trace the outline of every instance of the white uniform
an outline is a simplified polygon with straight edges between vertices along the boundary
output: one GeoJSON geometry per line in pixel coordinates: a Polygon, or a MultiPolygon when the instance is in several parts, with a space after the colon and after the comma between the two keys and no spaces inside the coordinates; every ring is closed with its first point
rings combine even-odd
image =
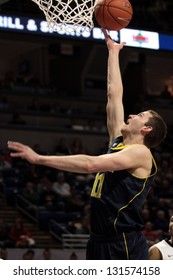
{"type": "Polygon", "coordinates": [[[173,243],[172,245],[169,241],[165,240],[163,240],[159,242],[154,245],[154,246],[158,248],[162,256],[162,259],[165,260],[173,260],[173,243]]]}

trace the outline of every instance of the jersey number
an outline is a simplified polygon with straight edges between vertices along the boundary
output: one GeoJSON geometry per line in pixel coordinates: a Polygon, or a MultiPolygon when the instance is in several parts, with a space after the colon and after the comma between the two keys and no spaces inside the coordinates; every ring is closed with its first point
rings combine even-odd
{"type": "Polygon", "coordinates": [[[104,173],[100,174],[98,173],[96,176],[92,190],[91,195],[93,197],[100,198],[101,196],[101,192],[104,180],[105,175],[104,173]]]}

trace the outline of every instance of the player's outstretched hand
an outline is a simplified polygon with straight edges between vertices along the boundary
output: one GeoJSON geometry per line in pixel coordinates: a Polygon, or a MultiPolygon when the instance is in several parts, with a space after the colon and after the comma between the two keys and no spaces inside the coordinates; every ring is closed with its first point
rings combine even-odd
{"type": "Polygon", "coordinates": [[[102,31],[104,35],[107,45],[107,46],[109,50],[112,49],[116,49],[121,50],[126,43],[127,42],[116,43],[118,42],[113,41],[110,35],[109,35],[107,30],[103,28],[102,27],[102,31]]]}
{"type": "Polygon", "coordinates": [[[33,164],[36,164],[39,157],[39,154],[38,154],[34,151],[28,146],[18,142],[8,141],[7,145],[10,150],[13,150],[10,152],[10,156],[14,158],[20,158],[24,159],[33,164]]]}

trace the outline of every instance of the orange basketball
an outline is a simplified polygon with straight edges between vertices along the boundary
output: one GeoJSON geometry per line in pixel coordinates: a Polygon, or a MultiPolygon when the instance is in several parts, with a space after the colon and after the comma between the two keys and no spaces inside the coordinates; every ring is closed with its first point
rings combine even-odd
{"type": "Polygon", "coordinates": [[[95,18],[97,21],[100,27],[104,28],[108,30],[120,30],[125,27],[129,24],[132,18],[133,14],[133,9],[131,3],[127,0],[98,0],[94,11],[95,18]]]}

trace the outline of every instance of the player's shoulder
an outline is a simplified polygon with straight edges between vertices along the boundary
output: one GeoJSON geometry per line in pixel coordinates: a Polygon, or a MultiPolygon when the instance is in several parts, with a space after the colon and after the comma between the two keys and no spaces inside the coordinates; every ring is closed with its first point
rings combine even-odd
{"type": "Polygon", "coordinates": [[[162,257],[161,253],[159,249],[156,245],[155,243],[154,245],[152,245],[149,249],[149,259],[152,260],[161,260],[162,258],[162,257]]]}
{"type": "Polygon", "coordinates": [[[151,152],[149,148],[148,150],[148,147],[142,144],[134,144],[130,145],[127,145],[126,147],[127,149],[132,151],[138,154],[139,154],[143,155],[147,157],[147,156],[151,157],[151,152]]]}
{"type": "Polygon", "coordinates": [[[126,153],[131,159],[136,161],[136,165],[138,163],[139,165],[144,167],[148,169],[148,167],[152,165],[152,160],[153,158],[151,152],[145,145],[139,144],[133,144],[135,145],[130,145],[125,149],[124,149],[126,153]]]}

